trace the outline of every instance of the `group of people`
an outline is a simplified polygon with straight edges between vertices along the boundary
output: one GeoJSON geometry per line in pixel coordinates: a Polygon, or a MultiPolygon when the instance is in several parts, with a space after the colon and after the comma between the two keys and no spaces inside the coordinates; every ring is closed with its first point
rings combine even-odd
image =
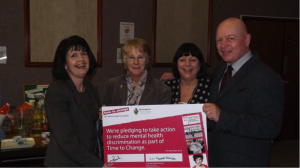
{"type": "Polygon", "coordinates": [[[230,18],[223,21],[218,27],[216,35],[216,41],[218,52],[223,59],[216,68],[214,73],[211,77],[207,75],[204,58],[200,49],[194,43],[183,43],[176,52],[173,60],[172,73],[163,76],[161,80],[166,80],[164,83],[153,77],[149,70],[151,54],[150,46],[143,39],[135,38],[127,41],[122,48],[122,57],[126,73],[122,75],[108,80],[105,84],[101,105],[98,92],[92,84],[84,79],[86,75],[91,74],[96,64],[95,58],[87,42],[79,36],[72,36],[61,41],[57,48],[53,62],[52,73],[57,80],[51,84],[48,88],[45,100],[45,107],[52,132],[44,163],[46,167],[59,166],[70,166],[107,167],[103,161],[102,115],[101,106],[134,105],[169,104],[194,104],[199,103],[204,104],[201,110],[205,112],[207,117],[209,152],[209,166],[269,166],[271,140],[277,136],[280,131],[284,97],[281,77],[260,61],[258,54],[249,50],[251,37],[242,21],[236,18],[230,18]],[[223,78],[225,79],[227,68],[231,71],[229,82],[220,90],[223,78]]]}

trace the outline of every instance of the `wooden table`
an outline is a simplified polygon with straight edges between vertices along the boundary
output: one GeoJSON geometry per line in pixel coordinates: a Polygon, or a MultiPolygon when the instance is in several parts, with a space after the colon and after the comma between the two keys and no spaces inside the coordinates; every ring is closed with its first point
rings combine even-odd
{"type": "MultiPolygon", "coordinates": [[[[46,152],[47,146],[42,143],[42,138],[40,137],[38,138],[34,138],[35,140],[35,145],[32,147],[26,148],[22,148],[6,149],[0,150],[0,167],[5,166],[23,166],[21,167],[30,166],[37,166],[42,167],[46,152]]],[[[7,134],[5,139],[12,139],[12,137],[16,135],[13,133],[11,134],[7,134]]]]}

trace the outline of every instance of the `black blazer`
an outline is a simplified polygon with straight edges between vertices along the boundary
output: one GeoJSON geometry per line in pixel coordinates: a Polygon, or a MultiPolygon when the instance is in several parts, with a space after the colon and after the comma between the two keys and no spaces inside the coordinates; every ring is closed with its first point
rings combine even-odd
{"type": "MultiPolygon", "coordinates": [[[[98,107],[91,111],[83,102],[83,98],[77,90],[72,80],[58,80],[52,83],[48,88],[45,99],[45,107],[50,126],[51,134],[51,140],[47,148],[46,157],[44,162],[44,166],[51,167],[57,166],[62,167],[73,167],[77,166],[92,167],[102,167],[104,163],[100,158],[95,155],[97,139],[90,137],[97,135],[96,122],[99,121],[99,109],[96,109],[100,107],[98,93],[94,87],[90,82],[84,81],[84,85],[90,97],[94,100],[98,107]]],[[[100,130],[102,130],[101,126],[100,130]]]]}
{"type": "Polygon", "coordinates": [[[219,83],[226,68],[226,64],[223,60],[217,66],[213,75],[211,92],[209,101],[216,104],[221,110],[218,123],[211,120],[207,121],[208,129],[208,142],[209,166],[212,167],[269,167],[270,163],[271,142],[280,132],[284,107],[284,89],[281,77],[261,61],[257,53],[252,52],[252,56],[236,73],[225,87],[220,94],[218,93],[219,87],[219,83]]]}

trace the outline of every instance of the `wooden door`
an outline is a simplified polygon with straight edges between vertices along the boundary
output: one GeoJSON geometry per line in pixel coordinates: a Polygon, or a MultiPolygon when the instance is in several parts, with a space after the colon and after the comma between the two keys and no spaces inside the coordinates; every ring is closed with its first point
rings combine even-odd
{"type": "Polygon", "coordinates": [[[270,66],[279,74],[281,74],[282,68],[282,56],[283,46],[284,34],[283,36],[284,30],[284,22],[280,22],[256,20],[246,20],[245,23],[247,27],[248,31],[251,35],[250,50],[257,51],[262,61],[270,66]]]}
{"type": "Polygon", "coordinates": [[[262,61],[269,65],[271,67],[279,74],[282,76],[285,87],[285,112],[284,110],[282,129],[279,135],[276,140],[299,139],[299,19],[290,19],[258,18],[253,18],[243,18],[248,30],[252,37],[250,45],[250,50],[257,51],[262,61]]]}
{"type": "Polygon", "coordinates": [[[299,139],[299,22],[286,22],[285,27],[284,49],[283,60],[283,64],[282,77],[284,81],[285,85],[285,113],[283,119],[284,124],[281,133],[278,138],[281,139],[299,139]]]}

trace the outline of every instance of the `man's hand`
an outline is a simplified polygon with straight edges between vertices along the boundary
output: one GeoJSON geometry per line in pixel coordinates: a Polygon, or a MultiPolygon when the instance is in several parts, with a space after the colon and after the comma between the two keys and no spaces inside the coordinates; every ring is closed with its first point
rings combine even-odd
{"type": "Polygon", "coordinates": [[[168,80],[175,79],[173,75],[173,73],[169,72],[164,72],[160,79],[160,80],[164,82],[168,80]]]}
{"type": "Polygon", "coordinates": [[[102,120],[102,107],[107,106],[104,104],[99,110],[99,119],[102,120]]]}
{"type": "Polygon", "coordinates": [[[206,113],[207,118],[216,122],[218,122],[220,114],[220,110],[221,111],[217,105],[212,103],[205,103],[203,106],[203,112],[206,113]]]}

